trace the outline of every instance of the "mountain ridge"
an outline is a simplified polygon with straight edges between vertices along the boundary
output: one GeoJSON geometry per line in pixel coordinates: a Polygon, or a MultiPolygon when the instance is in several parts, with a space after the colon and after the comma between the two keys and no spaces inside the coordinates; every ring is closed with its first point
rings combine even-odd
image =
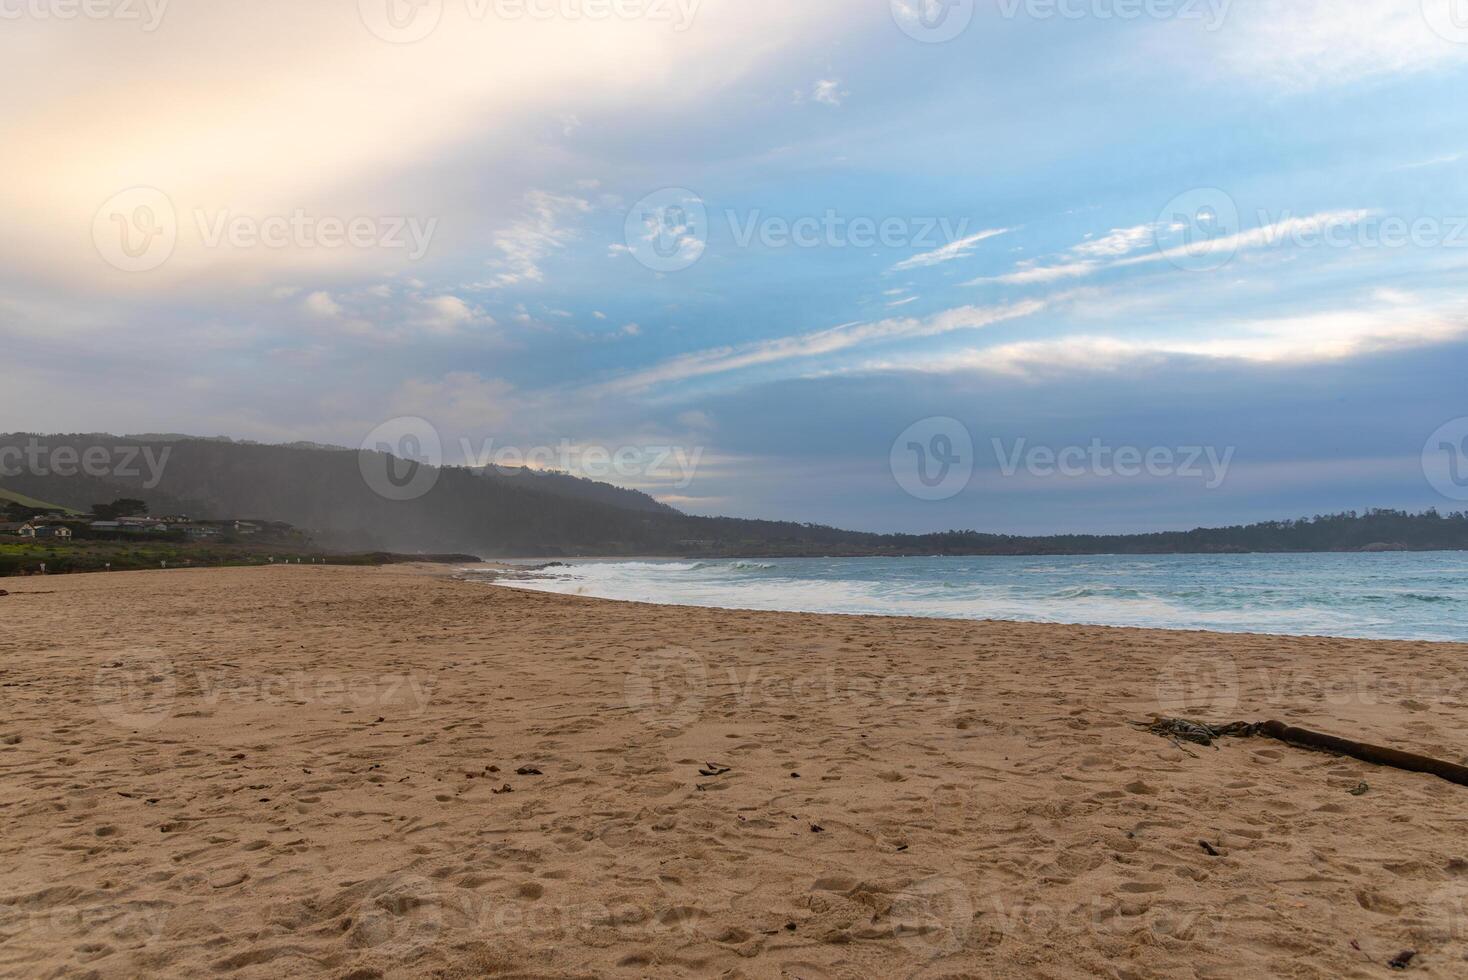
{"type": "Polygon", "coordinates": [[[1468,550],[1468,514],[1377,510],[1235,526],[1137,534],[1022,536],[955,530],[924,534],[877,534],[802,523],[686,515],[637,491],[559,473],[527,470],[482,472],[463,467],[437,467],[432,488],[415,500],[391,501],[374,493],[361,473],[357,450],[308,444],[274,445],[221,438],[115,436],[103,433],[70,434],[0,433],[0,453],[24,447],[27,440],[45,440],[50,453],[63,446],[78,457],[90,447],[130,445],[159,466],[103,475],[24,472],[0,476],[0,485],[10,492],[86,511],[92,504],[124,497],[143,499],[154,513],[182,513],[203,519],[250,518],[287,522],[309,532],[326,548],[407,552],[474,552],[484,557],[654,556],[703,557],[1232,553],[1397,550],[1468,550]]]}

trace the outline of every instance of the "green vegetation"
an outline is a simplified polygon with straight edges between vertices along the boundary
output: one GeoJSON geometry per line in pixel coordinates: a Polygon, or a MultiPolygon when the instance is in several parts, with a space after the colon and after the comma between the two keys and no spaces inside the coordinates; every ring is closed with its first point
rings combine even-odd
{"type": "Polygon", "coordinates": [[[33,511],[75,513],[72,509],[40,500],[0,487],[0,509],[13,505],[33,511]]]}
{"type": "Polygon", "coordinates": [[[71,543],[39,542],[23,540],[0,542],[0,577],[37,573],[44,562],[48,574],[108,570],[118,571],[160,568],[165,561],[168,567],[187,567],[268,564],[271,556],[278,562],[302,560],[306,563],[324,557],[316,553],[267,551],[234,546],[179,544],[162,542],[126,542],[90,541],[71,543]]]}
{"type": "Polygon", "coordinates": [[[132,498],[120,498],[109,504],[93,504],[91,508],[92,515],[99,520],[110,521],[126,517],[145,516],[149,513],[148,506],[144,501],[132,498]]]}
{"type": "Polygon", "coordinates": [[[322,564],[352,566],[375,566],[408,562],[471,563],[479,559],[464,555],[399,555],[383,553],[330,554],[312,550],[284,550],[267,546],[196,543],[89,541],[73,543],[57,543],[0,539],[0,577],[38,574],[43,563],[48,574],[159,569],[235,566],[254,566],[272,564],[322,564]]]}

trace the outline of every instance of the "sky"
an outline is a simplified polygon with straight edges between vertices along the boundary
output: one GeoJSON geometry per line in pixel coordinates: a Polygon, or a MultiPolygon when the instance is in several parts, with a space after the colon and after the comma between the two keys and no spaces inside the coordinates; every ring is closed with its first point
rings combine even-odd
{"type": "Polygon", "coordinates": [[[0,431],[215,434],[262,441],[394,446],[448,463],[528,461],[637,487],[691,513],[777,518],[877,530],[1122,531],[1216,525],[1374,507],[1462,509],[1468,498],[1468,5],[1448,0],[654,0],[254,0],[0,0],[0,351],[0,431]]]}

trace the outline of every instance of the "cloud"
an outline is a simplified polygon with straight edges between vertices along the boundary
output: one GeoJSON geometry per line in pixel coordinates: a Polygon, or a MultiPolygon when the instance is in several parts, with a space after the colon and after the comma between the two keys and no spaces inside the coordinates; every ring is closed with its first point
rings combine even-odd
{"type": "Polygon", "coordinates": [[[475,288],[498,289],[528,283],[544,283],[545,275],[540,263],[575,237],[576,231],[565,224],[567,218],[587,213],[591,210],[590,202],[580,198],[535,190],[526,195],[529,215],[495,234],[495,246],[502,254],[502,258],[491,264],[501,270],[486,282],[477,284],[475,288]]]}
{"type": "Polygon", "coordinates": [[[950,243],[937,249],[912,256],[893,265],[889,271],[894,272],[932,266],[967,257],[980,242],[1008,233],[1011,229],[1001,228],[985,230],[973,235],[950,243]]]}
{"type": "Polygon", "coordinates": [[[1157,224],[1144,224],[1126,228],[1114,229],[1100,238],[1090,237],[1069,249],[1060,260],[1050,265],[1041,265],[1038,260],[1028,260],[1019,264],[1016,271],[1005,275],[972,281],[966,285],[990,282],[1021,285],[1053,282],[1059,280],[1086,276],[1100,268],[1100,260],[1115,260],[1156,242],[1157,224]]]}
{"type": "Polygon", "coordinates": [[[969,281],[964,285],[977,285],[990,282],[1003,284],[1020,285],[1049,283],[1069,278],[1086,277],[1103,266],[1098,262],[1079,262],[1048,266],[1038,265],[1034,260],[1020,264],[1014,272],[994,277],[983,277],[969,281]]]}
{"type": "MultiPolygon", "coordinates": [[[[1014,272],[972,280],[964,285],[992,283],[1024,285],[1087,277],[1104,270],[1130,267],[1166,261],[1183,264],[1196,262],[1209,256],[1231,256],[1238,252],[1267,247],[1274,247],[1298,241],[1318,241],[1330,230],[1353,226],[1375,213],[1371,210],[1355,209],[1324,212],[1305,217],[1290,217],[1256,228],[1195,243],[1163,247],[1142,254],[1126,256],[1119,249],[1136,239],[1133,228],[1121,233],[1115,232],[1096,242],[1085,242],[1071,249],[1070,253],[1125,256],[1106,261],[1088,260],[1042,265],[1031,262],[1021,263],[1014,272]]],[[[1166,230],[1181,231],[1178,226],[1166,230]]]]}
{"type": "Polygon", "coordinates": [[[1196,50],[1188,54],[1190,71],[1202,62],[1259,87],[1300,91],[1355,83],[1390,76],[1428,72],[1468,58],[1468,46],[1456,44],[1434,33],[1428,23],[1431,16],[1447,17],[1455,0],[1372,0],[1345,4],[1336,0],[1273,0],[1233,11],[1226,30],[1212,32],[1207,39],[1216,48],[1206,61],[1198,62],[1196,50]]]}
{"type": "Polygon", "coordinates": [[[818,79],[808,91],[803,89],[797,89],[792,94],[791,103],[797,105],[805,104],[808,100],[833,107],[839,107],[850,93],[842,89],[840,79],[818,79]]]}
{"type": "Polygon", "coordinates": [[[1077,255],[1095,258],[1113,258],[1123,256],[1154,242],[1156,228],[1155,224],[1145,224],[1123,229],[1114,229],[1106,235],[1098,239],[1088,240],[1072,248],[1071,252],[1077,255]]]}
{"type": "Polygon", "coordinates": [[[824,79],[816,82],[812,91],[812,97],[814,101],[835,107],[840,107],[845,96],[850,93],[840,90],[840,79],[824,79]]]}
{"type": "Polygon", "coordinates": [[[303,300],[302,307],[305,312],[312,316],[326,319],[339,317],[342,313],[342,307],[327,291],[317,291],[310,294],[303,300]]]}
{"type": "Polygon", "coordinates": [[[461,298],[451,295],[440,295],[419,300],[412,321],[415,325],[436,333],[447,333],[467,325],[495,326],[493,318],[470,306],[461,298]]]}
{"type": "Polygon", "coordinates": [[[30,93],[25,100],[0,100],[0,127],[5,134],[5,180],[0,183],[0,211],[7,215],[0,260],[33,278],[150,293],[223,281],[259,289],[260,279],[302,268],[370,274],[400,270],[408,259],[403,249],[209,248],[197,233],[194,211],[264,220],[304,209],[319,218],[443,217],[443,224],[501,223],[529,188],[522,176],[546,162],[544,122],[573,111],[589,129],[619,113],[643,113],[651,103],[668,112],[699,104],[846,19],[834,18],[837,0],[748,0],[737,5],[703,4],[693,31],[654,18],[542,19],[475,16],[486,4],[446,3],[439,28],[415,44],[389,44],[365,25],[355,3],[304,4],[294,0],[255,0],[248,4],[171,5],[160,31],[35,16],[9,20],[0,36],[0,59],[12,88],[30,93]],[[170,260],[145,275],[123,276],[101,259],[90,234],[97,211],[118,192],[143,185],[164,191],[177,213],[180,239],[170,260]],[[95,72],[105,87],[48,84],[79,72],[95,72]],[[243,93],[238,80],[260,75],[260,65],[270,65],[268,82],[243,93]],[[466,188],[475,168],[487,172],[466,188]]]}
{"type": "Polygon", "coordinates": [[[1268,225],[1202,242],[1162,249],[1155,253],[1120,260],[1114,265],[1125,266],[1167,260],[1190,260],[1209,255],[1227,255],[1240,251],[1264,247],[1272,247],[1304,239],[1316,239],[1332,229],[1353,226],[1375,213],[1367,209],[1330,211],[1299,218],[1289,217],[1268,225]]]}
{"type": "Polygon", "coordinates": [[[1430,157],[1402,164],[1393,169],[1400,171],[1430,168],[1452,164],[1464,159],[1468,154],[1459,152],[1430,157]]]}
{"type": "Polygon", "coordinates": [[[488,328],[496,326],[494,318],[452,294],[425,295],[413,290],[394,298],[393,291],[380,284],[352,292],[334,294],[325,290],[310,292],[299,304],[300,310],[310,319],[339,335],[366,339],[375,342],[406,342],[425,335],[451,335],[467,327],[488,328]]]}
{"type": "MultiPolygon", "coordinates": [[[[668,238],[673,238],[676,249],[670,256],[659,250],[658,255],[674,267],[683,267],[697,261],[706,250],[707,242],[702,229],[697,227],[695,215],[704,209],[703,201],[685,191],[675,191],[677,200],[665,199],[661,201],[662,207],[647,212],[641,219],[642,233],[639,240],[650,245],[668,238]],[[684,205],[685,222],[674,225],[670,219],[674,213],[673,204],[684,205]]],[[[624,254],[633,254],[634,250],[629,244],[614,244],[609,247],[609,256],[614,257],[624,254]]],[[[625,229],[628,234],[633,233],[630,225],[625,229]]]]}
{"type": "Polygon", "coordinates": [[[981,372],[1036,378],[1067,373],[1130,370],[1137,366],[1180,356],[1268,364],[1300,364],[1336,361],[1379,352],[1437,345],[1468,337],[1468,311],[1454,307],[1442,309],[1386,303],[1370,309],[1346,308],[1298,316],[1239,320],[1214,326],[1208,336],[1135,338],[1100,335],[1074,335],[970,349],[936,356],[927,354],[867,362],[853,371],[908,370],[936,373],[981,372]]]}
{"type": "Polygon", "coordinates": [[[637,391],[660,385],[793,360],[831,354],[867,344],[928,337],[964,330],[978,329],[1006,321],[1030,316],[1045,309],[1045,302],[1032,300],[1014,304],[991,307],[966,306],[943,311],[926,318],[894,318],[871,322],[848,323],[820,331],[685,354],[594,387],[600,391],[637,391]]]}

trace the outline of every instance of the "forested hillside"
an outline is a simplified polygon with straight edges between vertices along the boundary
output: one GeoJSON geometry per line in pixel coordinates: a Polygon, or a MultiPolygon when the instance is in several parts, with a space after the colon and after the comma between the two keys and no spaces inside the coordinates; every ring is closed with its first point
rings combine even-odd
{"type": "MultiPolygon", "coordinates": [[[[419,499],[397,502],[376,495],[363,478],[356,450],[307,445],[279,446],[185,437],[120,437],[90,434],[40,437],[51,451],[65,445],[80,454],[89,446],[138,446],[155,461],[167,460],[153,472],[141,460],[127,473],[98,476],[24,472],[0,477],[0,487],[12,493],[85,511],[95,503],[129,497],[145,500],[153,514],[187,514],[198,519],[248,518],[287,522],[311,533],[322,546],[356,550],[376,549],[404,552],[473,552],[485,557],[521,556],[628,555],[702,556],[1169,553],[1468,549],[1468,514],[1409,513],[1380,510],[1232,527],[1138,535],[1018,537],[967,530],[920,535],[881,535],[807,524],[688,516],[637,492],[560,474],[442,468],[431,490],[419,499]]],[[[0,449],[25,446],[32,435],[0,435],[0,449]]]]}

